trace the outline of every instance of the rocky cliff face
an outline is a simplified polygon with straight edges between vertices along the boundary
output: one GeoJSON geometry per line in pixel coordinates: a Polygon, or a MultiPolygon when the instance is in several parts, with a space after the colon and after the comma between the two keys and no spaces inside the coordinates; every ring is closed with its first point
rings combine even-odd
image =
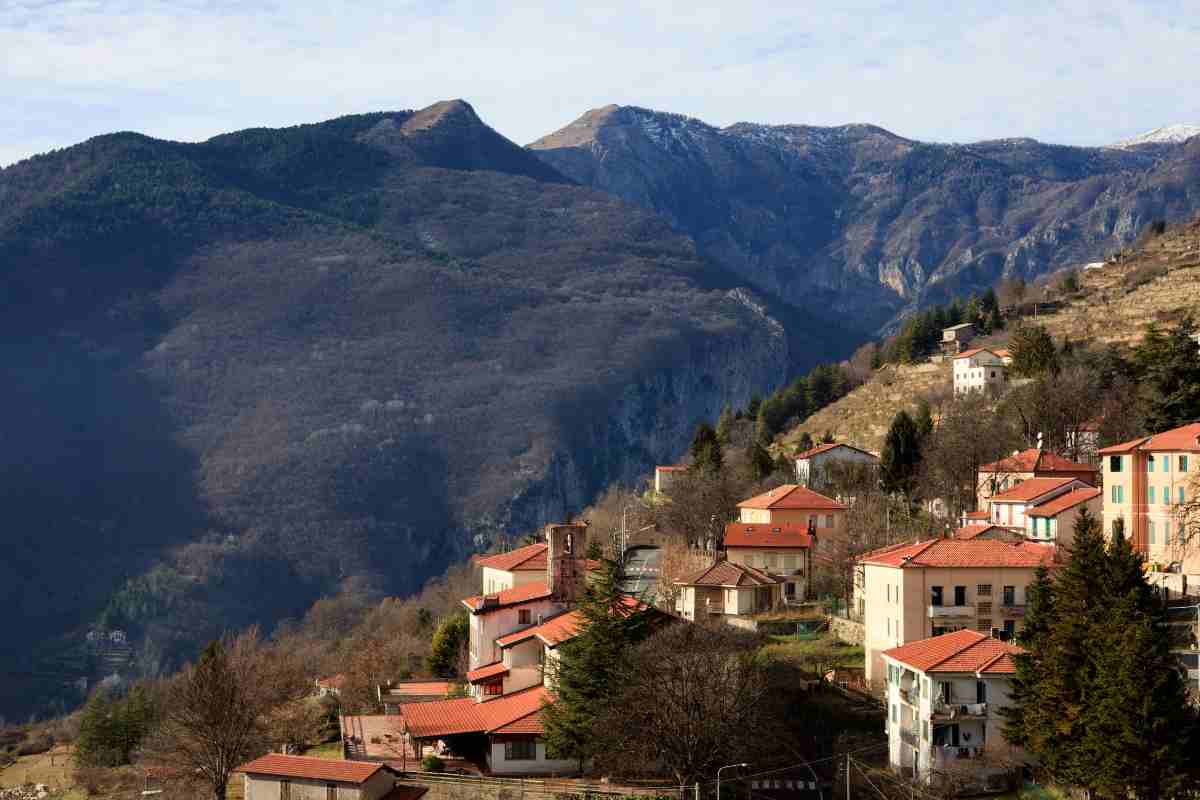
{"type": "Polygon", "coordinates": [[[1018,138],[953,146],[916,142],[867,124],[833,127],[739,124],[719,129],[694,119],[633,107],[610,106],[589,112],[574,123],[530,145],[531,151],[573,179],[659,212],[694,238],[703,252],[746,279],[814,312],[831,307],[840,319],[857,319],[870,330],[887,325],[907,309],[990,285],[1001,277],[1030,278],[1069,264],[1094,259],[1129,242],[1149,220],[1189,218],[1200,206],[1200,138],[1132,148],[1072,148],[1018,138]]]}

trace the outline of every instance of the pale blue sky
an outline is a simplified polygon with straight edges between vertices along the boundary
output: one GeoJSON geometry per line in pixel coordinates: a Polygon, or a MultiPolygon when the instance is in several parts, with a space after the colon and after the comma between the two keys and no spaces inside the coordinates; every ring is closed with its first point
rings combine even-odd
{"type": "Polygon", "coordinates": [[[691,115],[720,126],[740,121],[828,125],[869,121],[911,138],[951,142],[1022,135],[1068,144],[1104,144],[1169,123],[1200,123],[1200,21],[1194,0],[1175,2],[944,2],[704,2],[497,4],[424,0],[368,0],[334,3],[210,0],[0,0],[0,165],[113,130],[135,130],[165,138],[196,140],[243,127],[287,125],[365,111],[422,107],[441,99],[463,97],[498,131],[523,144],[566,124],[588,109],[616,101],[691,115]]]}

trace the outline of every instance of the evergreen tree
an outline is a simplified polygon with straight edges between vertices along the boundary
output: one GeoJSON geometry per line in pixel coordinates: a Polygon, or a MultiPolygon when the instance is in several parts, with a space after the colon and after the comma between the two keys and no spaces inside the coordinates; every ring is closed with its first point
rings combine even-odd
{"type": "Polygon", "coordinates": [[[1145,410],[1143,424],[1147,431],[1156,433],[1186,424],[1200,418],[1200,347],[1195,340],[1196,326],[1193,320],[1188,316],[1173,330],[1165,334],[1152,325],[1148,327],[1145,337],[1135,352],[1134,360],[1141,373],[1142,392],[1145,410]]]}
{"type": "Polygon", "coordinates": [[[894,418],[885,440],[881,461],[880,475],[883,488],[887,492],[903,494],[907,498],[911,496],[921,458],[920,449],[920,435],[916,424],[907,411],[901,410],[894,418]]]}
{"type": "Polygon", "coordinates": [[[991,333],[995,331],[1003,330],[1005,327],[1005,322],[998,306],[993,306],[988,314],[987,333],[991,333]]]}
{"type": "Polygon", "coordinates": [[[430,653],[427,659],[428,669],[436,676],[450,678],[455,677],[459,670],[460,655],[469,636],[469,619],[465,613],[455,613],[440,622],[433,636],[430,653]]]}
{"type": "Polygon", "coordinates": [[[544,709],[542,715],[547,746],[561,756],[578,760],[580,767],[595,754],[597,721],[609,710],[609,705],[618,694],[620,678],[632,647],[650,635],[651,619],[650,610],[631,610],[620,588],[615,564],[605,561],[601,569],[591,574],[576,608],[582,619],[580,633],[559,647],[559,658],[547,665],[556,695],[555,702],[544,709]]]}
{"type": "Polygon", "coordinates": [[[75,749],[75,760],[82,766],[114,767],[126,762],[121,757],[121,742],[120,723],[117,713],[116,703],[108,690],[102,688],[92,694],[81,713],[80,728],[75,749]]]}
{"type": "Polygon", "coordinates": [[[933,431],[934,425],[931,406],[927,399],[923,398],[918,402],[917,413],[914,421],[916,425],[919,438],[922,444],[926,441],[933,431]]]}
{"type": "Polygon", "coordinates": [[[723,467],[723,450],[715,430],[707,423],[701,423],[695,431],[690,448],[693,468],[709,474],[719,473],[723,467]]]}
{"type": "Polygon", "coordinates": [[[798,441],[797,446],[800,452],[805,452],[811,449],[815,446],[814,440],[809,432],[805,431],[802,432],[798,441]]]}
{"type": "Polygon", "coordinates": [[[980,320],[981,314],[978,298],[973,294],[969,299],[963,312],[963,322],[967,323],[971,323],[978,326],[980,320]]]}
{"type": "Polygon", "coordinates": [[[1045,328],[1039,325],[1030,325],[1026,324],[1019,327],[1014,333],[1009,345],[1012,357],[1012,367],[1015,374],[1026,376],[1034,376],[1048,372],[1057,372],[1059,364],[1056,349],[1052,338],[1045,328]]]}
{"type": "Polygon", "coordinates": [[[752,440],[748,446],[747,459],[751,476],[756,482],[771,475],[775,468],[775,463],[768,452],[758,440],[752,440]]]}
{"type": "Polygon", "coordinates": [[[822,437],[821,442],[824,444],[831,444],[836,442],[836,438],[831,430],[826,430],[822,437]]]}
{"type": "Polygon", "coordinates": [[[979,303],[981,312],[989,314],[998,308],[998,303],[996,293],[993,287],[988,287],[980,298],[979,303]]]}
{"type": "Polygon", "coordinates": [[[729,444],[733,426],[735,419],[733,410],[731,406],[726,404],[720,414],[716,428],[716,433],[718,441],[725,447],[729,444]]]}
{"type": "Polygon", "coordinates": [[[761,396],[757,393],[753,393],[745,411],[745,417],[752,419],[756,419],[762,402],[761,396]]]}

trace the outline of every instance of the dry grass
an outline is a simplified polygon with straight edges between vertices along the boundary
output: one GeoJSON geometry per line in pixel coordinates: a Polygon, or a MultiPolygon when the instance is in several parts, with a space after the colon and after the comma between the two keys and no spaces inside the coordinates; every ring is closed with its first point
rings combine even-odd
{"type": "Polygon", "coordinates": [[[65,746],[58,746],[45,753],[20,757],[15,763],[0,771],[0,787],[6,788],[20,786],[27,784],[44,784],[54,791],[70,789],[73,785],[73,759],[70,748],[65,746]]]}

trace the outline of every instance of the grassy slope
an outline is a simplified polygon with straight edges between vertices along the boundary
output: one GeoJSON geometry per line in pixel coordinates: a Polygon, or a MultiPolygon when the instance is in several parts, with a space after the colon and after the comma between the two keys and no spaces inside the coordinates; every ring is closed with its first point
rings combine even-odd
{"type": "MultiPolygon", "coordinates": [[[[1168,229],[1164,234],[1123,252],[1119,261],[1097,269],[1078,272],[1080,289],[1057,313],[1040,316],[1036,321],[1046,327],[1058,342],[1068,338],[1077,343],[1130,344],[1140,339],[1146,323],[1157,320],[1168,323],[1183,311],[1200,309],[1200,218],[1193,222],[1168,229]],[[1149,280],[1136,286],[1138,275],[1149,280]]],[[[802,433],[807,432],[816,439],[829,430],[838,439],[879,452],[892,417],[901,409],[914,410],[920,397],[951,390],[950,364],[884,367],[868,382],[781,436],[776,448],[792,454],[802,433]]],[[[987,340],[976,343],[995,344],[999,341],[987,340]]]]}

